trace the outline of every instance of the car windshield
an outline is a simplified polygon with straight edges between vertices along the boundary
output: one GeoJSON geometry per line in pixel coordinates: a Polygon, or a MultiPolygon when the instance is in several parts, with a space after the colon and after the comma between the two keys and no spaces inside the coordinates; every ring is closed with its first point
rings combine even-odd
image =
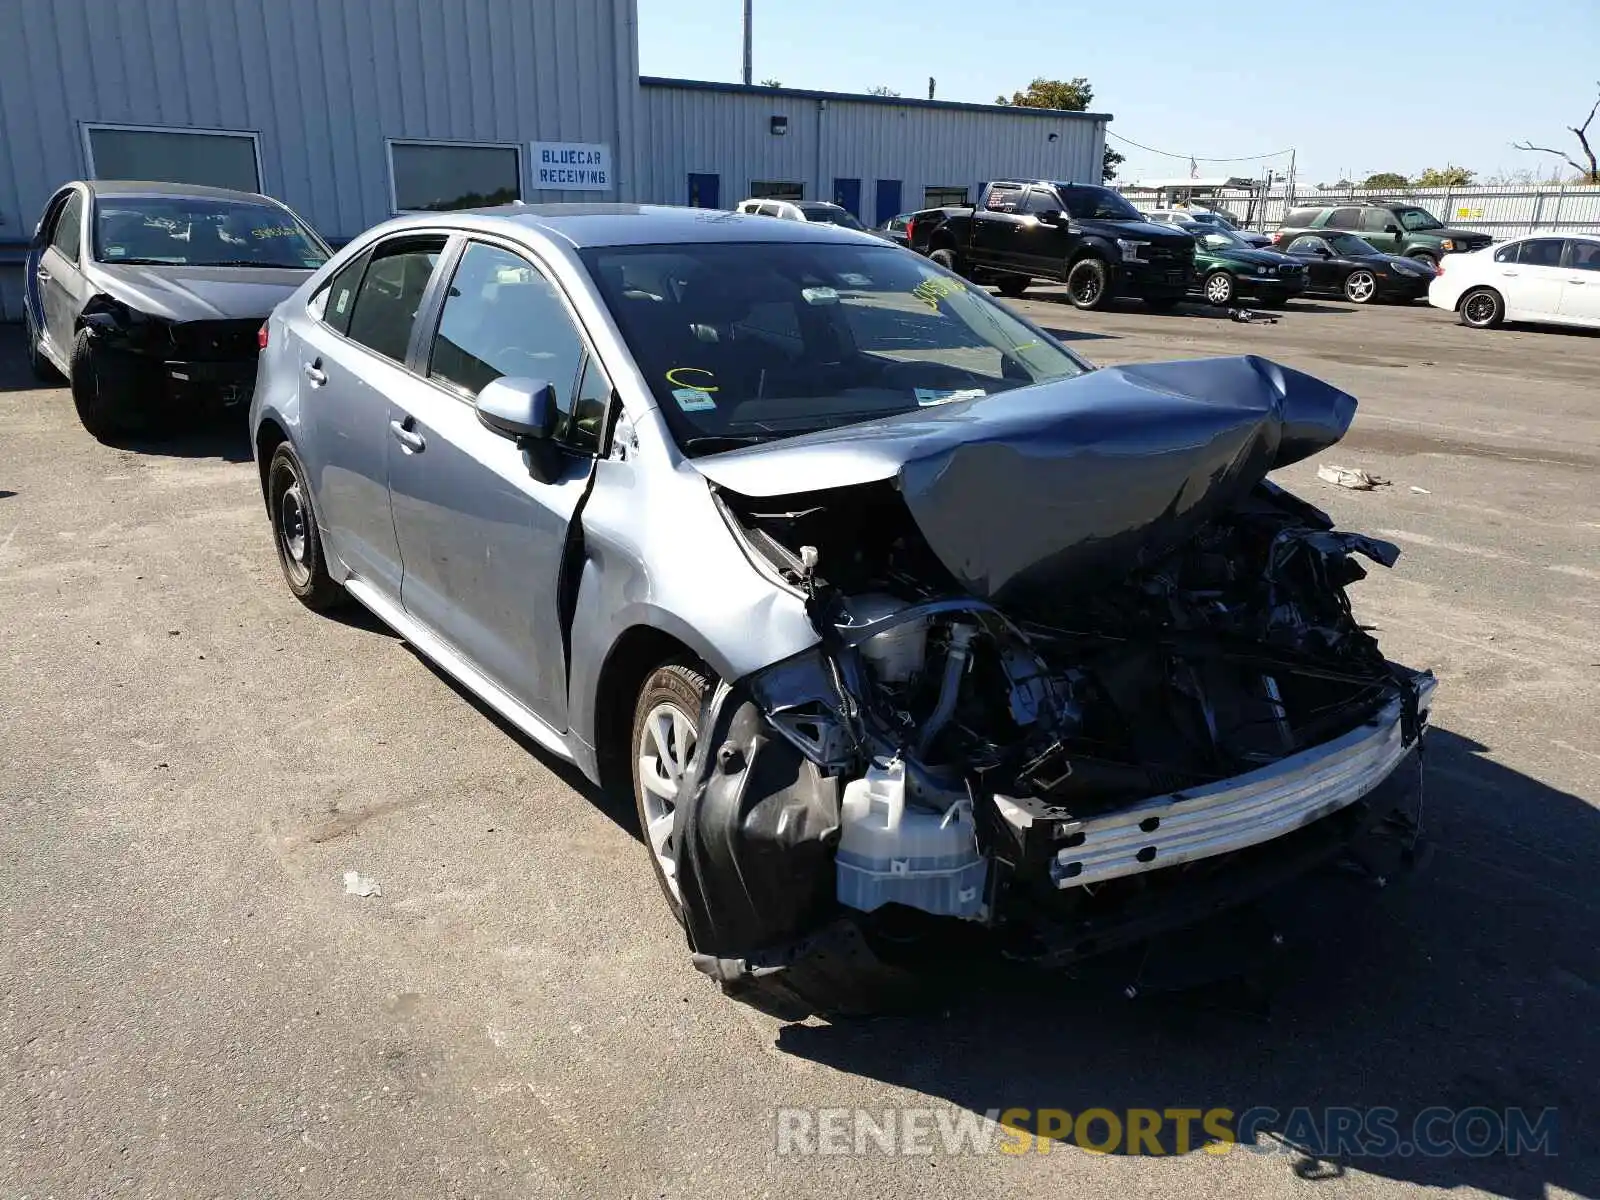
{"type": "Polygon", "coordinates": [[[1353,234],[1336,232],[1328,232],[1322,235],[1336,253],[1345,256],[1368,256],[1380,253],[1375,247],[1363,239],[1353,234]]]}
{"type": "Polygon", "coordinates": [[[1058,185],[1058,189],[1069,215],[1076,219],[1090,219],[1132,221],[1139,221],[1144,219],[1138,210],[1120,194],[1109,189],[1089,186],[1058,185]]]}
{"type": "Polygon", "coordinates": [[[983,292],[894,247],[797,242],[598,247],[580,253],[684,452],[703,454],[897,414],[1081,374],[1089,368],[1070,352],[1010,314],[983,292]]]}
{"type": "Polygon", "coordinates": [[[1186,230],[1196,237],[1201,244],[1210,249],[1229,248],[1250,248],[1250,243],[1229,229],[1195,224],[1191,224],[1186,230]]]}
{"type": "Polygon", "coordinates": [[[319,267],[329,258],[326,248],[287,209],[263,203],[177,196],[151,197],[102,197],[96,202],[95,257],[100,262],[185,266],[234,266],[306,269],[319,267]]]}
{"type": "Polygon", "coordinates": [[[825,204],[799,206],[809,222],[828,223],[855,230],[864,230],[865,226],[843,207],[825,204]]]}
{"type": "Polygon", "coordinates": [[[1418,208],[1399,208],[1394,211],[1404,229],[1408,231],[1418,231],[1443,228],[1443,224],[1425,210],[1418,208]]]}

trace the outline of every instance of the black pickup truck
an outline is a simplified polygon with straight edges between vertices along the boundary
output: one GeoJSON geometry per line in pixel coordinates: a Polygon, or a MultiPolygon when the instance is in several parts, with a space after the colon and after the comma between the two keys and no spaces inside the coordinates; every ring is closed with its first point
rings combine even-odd
{"type": "Polygon", "coordinates": [[[996,181],[983,187],[976,207],[934,208],[915,213],[908,226],[909,246],[943,266],[975,280],[993,281],[1003,295],[1018,297],[1036,277],[1065,283],[1071,303],[1082,309],[1102,308],[1116,295],[1138,297],[1154,308],[1169,308],[1183,298],[1195,281],[1194,239],[1173,226],[1150,223],[1119,193],[1101,186],[1044,181],[996,181]]]}

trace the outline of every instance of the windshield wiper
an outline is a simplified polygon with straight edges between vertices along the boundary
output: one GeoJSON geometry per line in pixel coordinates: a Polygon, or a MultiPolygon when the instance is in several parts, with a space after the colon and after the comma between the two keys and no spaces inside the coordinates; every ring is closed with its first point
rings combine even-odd
{"type": "Polygon", "coordinates": [[[757,434],[732,435],[728,434],[711,434],[684,438],[680,444],[683,450],[704,453],[713,453],[756,445],[781,435],[757,434]]]}
{"type": "Polygon", "coordinates": [[[269,269],[310,269],[294,263],[279,263],[240,259],[238,260],[220,260],[211,262],[186,264],[196,266],[219,267],[257,267],[269,269]]]}

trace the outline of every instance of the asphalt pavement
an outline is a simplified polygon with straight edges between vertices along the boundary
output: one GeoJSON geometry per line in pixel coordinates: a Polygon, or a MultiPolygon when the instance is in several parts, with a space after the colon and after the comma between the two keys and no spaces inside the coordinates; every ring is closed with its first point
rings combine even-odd
{"type": "Polygon", "coordinates": [[[517,738],[370,617],[314,617],[281,584],[243,428],[229,421],[170,439],[110,448],[81,431],[66,392],[28,379],[15,326],[0,335],[0,1196],[854,1197],[1405,1194],[1420,1185],[1521,1198],[1600,1194],[1592,1134],[1600,1101],[1600,336],[1524,330],[1472,333],[1434,311],[1300,302],[1271,324],[1237,324],[1208,311],[1078,313],[1047,291],[1018,304],[1098,363],[1252,352],[1321,375],[1362,399],[1350,438],[1279,480],[1329,510],[1341,524],[1398,542],[1403,558],[1352,589],[1358,612],[1396,660],[1433,667],[1441,680],[1427,765],[1429,862],[1403,879],[1341,881],[1308,939],[1291,939],[1263,987],[1242,997],[1121,995],[1098,980],[978,979],[933,1011],[861,1022],[784,1024],[724,998],[690,966],[681,934],[662,906],[626,802],[603,796],[517,738]],[[940,1122],[1013,1109],[1274,1109],[1247,1146],[1164,1155],[1099,1154],[1051,1141],[1019,1153],[948,1153],[940,1135],[899,1139],[896,1152],[781,1136],[783,1119],[827,1129],[830,1109],[940,1122]],[[1423,1109],[1558,1112],[1554,1154],[1292,1154],[1290,1113],[1332,1105],[1394,1108],[1403,1128],[1423,1109]],[[1358,467],[1389,481],[1372,491],[1345,491],[1315,478],[1319,463],[1358,467]],[[349,894],[352,870],[382,894],[349,894]]]}

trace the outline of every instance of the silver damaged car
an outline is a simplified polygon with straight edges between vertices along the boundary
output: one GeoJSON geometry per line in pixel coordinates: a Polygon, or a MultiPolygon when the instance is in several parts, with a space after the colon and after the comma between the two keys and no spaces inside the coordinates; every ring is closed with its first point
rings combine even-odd
{"type": "Polygon", "coordinates": [[[264,495],[287,585],[313,610],[354,597],[535,742],[608,788],[632,791],[652,867],[700,969],[734,995],[776,1014],[862,1011],[967,934],[1025,960],[1058,966],[1230,909],[1382,832],[1414,842],[1432,675],[1392,664],[1352,615],[1345,588],[1399,553],[1392,544],[1344,531],[1266,476],[1339,440],[1355,415],[1355,399],[1300,372],[1252,357],[1096,369],[964,280],[882,240],[835,227],[703,211],[613,205],[523,207],[400,218],[363,234],[275,309],[266,327],[250,421],[264,495]]]}

